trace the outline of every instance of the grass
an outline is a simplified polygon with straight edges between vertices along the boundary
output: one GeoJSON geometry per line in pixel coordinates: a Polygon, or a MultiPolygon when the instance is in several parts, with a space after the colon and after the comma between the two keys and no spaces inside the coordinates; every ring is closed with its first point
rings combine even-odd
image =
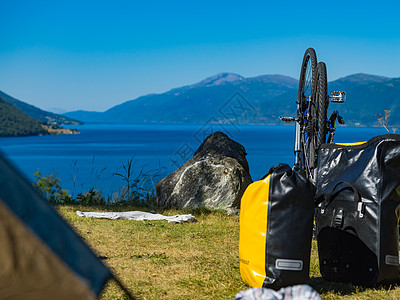
{"type": "MultiPolygon", "coordinates": [[[[76,210],[88,211],[88,207],[70,206],[57,206],[59,211],[87,242],[102,260],[121,280],[128,289],[140,299],[229,299],[234,297],[236,293],[249,288],[243,282],[240,276],[238,250],[239,228],[239,218],[235,216],[229,216],[222,212],[212,212],[204,210],[190,212],[196,216],[196,222],[179,224],[169,223],[165,221],[136,221],[83,218],[76,215],[76,210]]],[[[310,285],[319,292],[324,299],[400,299],[400,287],[396,286],[371,288],[364,288],[346,284],[334,283],[323,280],[319,272],[319,268],[316,241],[313,242],[310,271],[310,285]]],[[[100,299],[124,299],[123,292],[112,281],[106,287],[100,299]]],[[[132,207],[90,207],[89,211],[136,210],[132,207]]],[[[158,212],[168,215],[187,212],[168,210],[158,212]]]]}

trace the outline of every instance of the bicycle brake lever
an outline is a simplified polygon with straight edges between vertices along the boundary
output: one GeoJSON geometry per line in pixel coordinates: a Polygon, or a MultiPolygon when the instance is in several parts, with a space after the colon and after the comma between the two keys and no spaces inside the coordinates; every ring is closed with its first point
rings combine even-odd
{"type": "Polygon", "coordinates": [[[335,124],[335,122],[338,116],[338,112],[337,111],[333,111],[331,116],[330,116],[329,120],[331,124],[335,124]]]}
{"type": "Polygon", "coordinates": [[[280,116],[279,119],[282,121],[287,122],[287,123],[296,121],[296,118],[292,117],[284,117],[280,116]]]}

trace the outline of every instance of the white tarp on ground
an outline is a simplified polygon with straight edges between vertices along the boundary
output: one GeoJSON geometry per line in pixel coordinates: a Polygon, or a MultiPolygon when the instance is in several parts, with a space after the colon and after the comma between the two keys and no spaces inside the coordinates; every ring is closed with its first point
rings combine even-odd
{"type": "Polygon", "coordinates": [[[169,222],[175,222],[177,223],[194,221],[195,217],[190,214],[184,215],[164,216],[164,215],[145,212],[139,211],[115,212],[87,212],[77,211],[77,215],[83,217],[99,218],[112,219],[122,219],[142,221],[143,220],[147,220],[151,221],[156,220],[166,220],[169,222]]]}

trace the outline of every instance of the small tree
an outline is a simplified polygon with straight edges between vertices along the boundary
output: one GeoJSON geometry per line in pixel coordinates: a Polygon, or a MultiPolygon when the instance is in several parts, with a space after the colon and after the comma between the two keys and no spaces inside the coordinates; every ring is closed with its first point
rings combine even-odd
{"type": "Polygon", "coordinates": [[[39,168],[38,170],[34,175],[36,181],[33,185],[45,198],[47,200],[52,203],[68,204],[73,202],[72,197],[69,195],[67,190],[62,189],[59,178],[55,177],[54,170],[51,175],[42,176],[39,168]]]}

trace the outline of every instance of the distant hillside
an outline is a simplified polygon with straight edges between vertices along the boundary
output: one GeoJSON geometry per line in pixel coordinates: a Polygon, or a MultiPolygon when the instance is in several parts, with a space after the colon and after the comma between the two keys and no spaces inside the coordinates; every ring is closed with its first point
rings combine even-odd
{"type": "Polygon", "coordinates": [[[356,74],[351,76],[345,77],[329,83],[328,86],[329,90],[344,90],[347,94],[347,102],[341,105],[336,104],[341,113],[350,124],[359,123],[363,125],[378,125],[376,114],[384,114],[384,110],[390,110],[391,112],[389,123],[393,125],[400,126],[400,78],[389,78],[378,76],[374,76],[363,74],[356,74]]]}
{"type": "Polygon", "coordinates": [[[42,126],[41,122],[28,116],[17,108],[0,98],[0,137],[26,136],[35,135],[47,134],[47,132],[42,126]]]}
{"type": "MultiPolygon", "coordinates": [[[[278,116],[293,116],[296,111],[296,106],[298,83],[296,79],[281,75],[266,75],[249,78],[245,78],[237,74],[227,73],[220,73],[195,84],[174,89],[161,94],[153,94],[140,97],[134,100],[127,101],[104,112],[97,112],[77,111],[64,114],[66,116],[88,122],[182,122],[203,123],[208,122],[276,124],[281,124],[278,116]]],[[[396,117],[400,115],[400,78],[390,78],[365,74],[355,74],[328,83],[328,90],[342,90],[347,92],[347,102],[343,104],[330,104],[330,111],[338,109],[349,125],[377,126],[376,114],[383,113],[385,109],[391,111],[390,124],[400,126],[400,118],[396,117]]]]}
{"type": "Polygon", "coordinates": [[[36,107],[14,98],[4,92],[0,91],[0,98],[16,107],[29,116],[45,123],[55,123],[60,125],[65,124],[81,124],[82,122],[65,116],[49,112],[36,107]]]}
{"type": "Polygon", "coordinates": [[[210,119],[214,121],[229,121],[229,116],[234,117],[231,110],[243,110],[235,113],[242,113],[245,107],[247,114],[245,122],[251,122],[258,121],[257,110],[262,103],[296,88],[298,84],[295,79],[280,75],[267,75],[250,78],[244,78],[240,75],[228,73],[221,73],[195,84],[174,89],[162,94],[152,94],[128,101],[113,107],[103,113],[79,111],[63,114],[69,117],[90,122],[96,121],[105,122],[206,122],[210,119]]]}
{"type": "MultiPolygon", "coordinates": [[[[391,110],[391,117],[389,120],[390,124],[400,126],[400,90],[400,78],[390,78],[365,74],[354,74],[328,83],[328,91],[346,91],[347,101],[341,104],[333,103],[329,103],[328,117],[333,110],[338,110],[345,120],[347,125],[368,126],[378,126],[376,114],[384,114],[384,110],[391,110]]],[[[296,114],[295,102],[297,99],[297,88],[276,97],[270,101],[262,104],[260,108],[260,114],[271,117],[271,121],[283,115],[288,116],[296,114]]]]}

